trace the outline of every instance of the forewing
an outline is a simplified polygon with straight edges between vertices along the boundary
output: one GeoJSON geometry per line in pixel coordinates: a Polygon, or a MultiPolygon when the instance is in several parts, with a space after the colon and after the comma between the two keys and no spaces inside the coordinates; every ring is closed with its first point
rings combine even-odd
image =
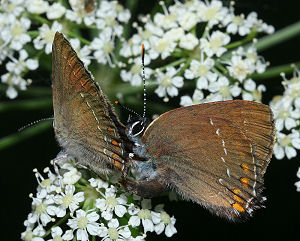
{"type": "Polygon", "coordinates": [[[99,87],[92,78],[91,74],[87,71],[68,41],[58,31],[55,36],[52,48],[52,67],[53,89],[54,127],[57,139],[66,152],[76,158],[85,165],[90,166],[94,171],[99,172],[106,171],[112,168],[122,169],[124,146],[122,140],[122,136],[124,132],[124,127],[120,122],[114,112],[111,105],[106,97],[99,87]]]}
{"type": "Polygon", "coordinates": [[[244,101],[230,101],[226,102],[211,103],[176,109],[162,115],[148,126],[142,138],[147,151],[153,159],[158,168],[169,168],[169,178],[165,182],[175,189],[185,197],[203,205],[216,214],[234,220],[238,217],[251,215],[252,211],[260,207],[263,200],[261,196],[264,172],[271,156],[271,151],[274,141],[274,125],[271,112],[267,106],[260,104],[244,101]],[[235,111],[230,110],[235,107],[235,111]]]}

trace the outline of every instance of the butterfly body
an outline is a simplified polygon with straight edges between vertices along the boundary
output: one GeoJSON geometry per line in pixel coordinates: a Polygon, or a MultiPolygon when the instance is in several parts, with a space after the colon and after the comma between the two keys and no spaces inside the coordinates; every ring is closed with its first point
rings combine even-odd
{"type": "Polygon", "coordinates": [[[53,85],[54,129],[59,143],[67,154],[77,159],[79,163],[89,167],[96,173],[111,172],[121,172],[123,177],[120,183],[130,192],[146,197],[151,197],[171,189],[175,190],[186,199],[199,203],[215,214],[234,221],[252,215],[253,210],[260,208],[264,199],[261,194],[263,187],[263,176],[270,161],[275,135],[274,121],[272,112],[268,106],[254,102],[240,100],[216,102],[180,108],[164,113],[148,125],[144,118],[139,117],[128,122],[126,126],[121,123],[115,113],[111,104],[77,56],[75,52],[62,34],[56,33],[53,48],[53,85]],[[136,173],[136,179],[130,178],[130,172],[136,173]]]}

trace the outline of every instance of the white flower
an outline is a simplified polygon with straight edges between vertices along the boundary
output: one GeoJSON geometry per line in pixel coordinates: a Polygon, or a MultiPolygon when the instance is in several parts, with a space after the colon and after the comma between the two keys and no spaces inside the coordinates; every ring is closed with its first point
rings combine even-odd
{"type": "Polygon", "coordinates": [[[108,182],[101,180],[103,179],[96,178],[98,179],[92,178],[87,181],[89,181],[91,186],[99,189],[102,188],[106,189],[107,187],[108,189],[108,182]]]}
{"type": "Polygon", "coordinates": [[[38,14],[42,14],[46,12],[48,8],[49,5],[47,1],[41,0],[28,0],[27,3],[27,10],[31,13],[38,14]]]}
{"type": "Polygon", "coordinates": [[[234,34],[238,33],[240,36],[244,36],[250,33],[251,30],[252,24],[245,20],[245,18],[243,14],[239,15],[234,15],[232,12],[231,14],[226,17],[228,17],[230,18],[228,26],[227,24],[226,32],[234,34]]]}
{"type": "Polygon", "coordinates": [[[258,56],[256,48],[253,46],[251,46],[245,51],[243,47],[239,47],[236,52],[236,54],[244,57],[252,63],[254,69],[257,73],[261,73],[265,72],[268,62],[267,64],[262,56],[258,56]]]}
{"type": "Polygon", "coordinates": [[[79,203],[84,201],[84,192],[79,192],[75,194],[74,195],[75,189],[76,188],[72,185],[66,185],[65,188],[65,193],[62,192],[54,197],[54,200],[56,204],[60,205],[57,209],[57,215],[58,217],[62,217],[65,216],[66,212],[66,209],[69,208],[71,212],[73,212],[79,207],[79,203]]]}
{"type": "Polygon", "coordinates": [[[151,59],[155,59],[160,55],[162,59],[164,59],[168,57],[174,50],[176,46],[176,43],[170,39],[165,38],[167,37],[162,37],[152,36],[151,38],[150,36],[150,41],[151,47],[148,53],[151,59]]]}
{"type": "MultiPolygon", "coordinates": [[[[128,82],[133,86],[140,86],[143,82],[141,74],[142,74],[142,66],[140,62],[140,58],[136,58],[134,62],[129,71],[127,71],[123,69],[120,74],[123,81],[128,82]]],[[[145,67],[145,78],[148,79],[152,72],[152,69],[145,67]]]]}
{"type": "MultiPolygon", "coordinates": [[[[295,183],[296,189],[297,187],[297,192],[300,192],[300,181],[298,181],[295,183]]],[[[299,167],[296,175],[297,175],[298,178],[300,178],[300,167],[299,167]]]]}
{"type": "Polygon", "coordinates": [[[228,50],[224,47],[222,47],[230,42],[230,36],[218,30],[212,33],[211,36],[207,36],[207,40],[206,38],[202,38],[200,39],[201,47],[206,54],[210,57],[214,55],[215,55],[218,57],[220,57],[223,53],[227,51],[228,50]]]}
{"type": "Polygon", "coordinates": [[[300,135],[299,131],[293,130],[291,131],[293,132],[287,135],[283,133],[279,132],[277,134],[277,140],[274,146],[274,154],[277,160],[278,159],[283,159],[285,155],[286,155],[289,160],[297,155],[297,153],[295,149],[300,149],[300,135]]]}
{"type": "Polygon", "coordinates": [[[165,235],[168,237],[170,237],[177,232],[176,228],[174,226],[176,220],[174,217],[170,217],[165,211],[157,212],[152,211],[151,214],[152,219],[154,224],[155,224],[154,230],[157,234],[161,234],[165,229],[165,235]]]}
{"type": "Polygon", "coordinates": [[[168,95],[172,97],[177,96],[178,94],[178,89],[176,88],[181,88],[183,85],[183,77],[179,76],[175,76],[177,72],[175,68],[173,67],[169,67],[166,69],[166,73],[160,72],[157,73],[157,78],[159,86],[158,87],[155,91],[156,94],[160,97],[165,97],[168,95]]]}
{"type": "Polygon", "coordinates": [[[193,94],[192,99],[191,97],[187,95],[183,96],[181,96],[180,103],[181,106],[187,106],[201,104],[204,97],[204,95],[202,91],[197,89],[196,89],[193,94]]]}
{"type": "Polygon", "coordinates": [[[123,26],[119,24],[118,20],[122,22],[126,22],[129,20],[130,16],[130,12],[126,9],[124,10],[123,6],[122,6],[118,3],[115,1],[101,1],[101,3],[99,7],[96,12],[96,17],[95,22],[97,26],[97,28],[106,30],[107,28],[111,31],[113,35],[121,36],[123,32],[123,26]]]}
{"type": "Polygon", "coordinates": [[[9,86],[6,91],[6,96],[10,99],[14,99],[18,96],[18,92],[17,91],[13,86],[9,86]]]}
{"type": "MultiPolygon", "coordinates": [[[[35,236],[43,236],[46,232],[42,225],[39,224],[33,231],[32,234],[35,236]]],[[[36,237],[32,239],[34,241],[35,238],[37,238],[36,241],[45,240],[39,237],[36,237]]]]}
{"type": "MultiPolygon", "coordinates": [[[[138,28],[138,34],[134,34],[129,40],[124,42],[120,51],[120,55],[125,57],[136,56],[140,56],[141,52],[141,45],[144,44],[145,48],[145,50],[151,50],[153,46],[150,46],[150,38],[154,36],[159,37],[157,36],[162,36],[164,33],[162,29],[155,25],[149,20],[150,21],[146,23],[144,27],[146,29],[138,28]]],[[[158,56],[158,52],[157,54],[154,50],[152,58],[157,58],[158,56]]],[[[166,34],[166,37],[170,38],[171,36],[166,34]]]]}
{"type": "Polygon", "coordinates": [[[72,231],[71,230],[67,230],[65,234],[63,235],[62,236],[63,232],[61,228],[57,226],[58,227],[51,228],[51,233],[52,239],[47,240],[49,241],[53,241],[72,240],[74,236],[72,231]]]}
{"type": "Polygon", "coordinates": [[[149,199],[143,199],[141,203],[142,207],[142,209],[140,209],[137,207],[134,208],[134,212],[131,214],[135,213],[138,215],[132,215],[127,223],[133,227],[136,227],[140,225],[141,221],[144,228],[144,233],[149,232],[147,231],[153,232],[154,230],[154,225],[151,216],[151,211],[149,210],[151,207],[151,200],[149,199]]]}
{"type": "Polygon", "coordinates": [[[111,220],[113,216],[113,212],[119,217],[123,217],[127,210],[125,206],[127,202],[127,197],[123,194],[121,194],[120,197],[116,197],[116,190],[112,188],[107,188],[105,192],[105,194],[103,194],[103,198],[100,198],[96,199],[96,202],[95,206],[101,210],[101,216],[105,219],[107,220],[111,220]]]}
{"type": "Polygon", "coordinates": [[[207,4],[206,4],[202,2],[198,9],[201,20],[205,22],[208,22],[208,25],[210,28],[215,25],[222,21],[226,15],[228,11],[228,9],[222,6],[222,3],[223,2],[214,0],[209,3],[208,1],[207,4]]]}
{"type": "Polygon", "coordinates": [[[170,13],[161,14],[163,13],[156,13],[154,17],[154,23],[158,26],[164,29],[172,29],[177,27],[178,25],[176,21],[176,15],[174,13],[168,14],[170,13]]]}
{"type": "Polygon", "coordinates": [[[76,183],[81,177],[81,173],[75,168],[74,167],[70,167],[68,172],[64,173],[63,176],[63,182],[64,184],[68,184],[72,185],[76,183]]]}
{"type": "Polygon", "coordinates": [[[274,31],[274,27],[263,22],[259,19],[257,18],[257,14],[256,12],[253,12],[249,13],[246,19],[246,21],[248,21],[250,25],[255,26],[259,32],[264,32],[270,34],[272,34],[274,31]]]}
{"type": "Polygon", "coordinates": [[[196,25],[199,20],[199,18],[196,13],[189,11],[182,13],[177,16],[177,20],[182,28],[187,31],[189,30],[196,25]]]}
{"type": "Polygon", "coordinates": [[[237,79],[241,82],[249,75],[253,73],[255,71],[255,67],[250,59],[242,59],[242,57],[240,56],[232,56],[231,61],[227,67],[228,71],[229,69],[229,74],[233,77],[237,79]]]}
{"type": "Polygon", "coordinates": [[[1,2],[0,11],[2,10],[3,11],[6,13],[11,14],[17,17],[18,16],[25,11],[24,10],[24,9],[26,5],[23,0],[14,0],[12,1],[3,1],[1,2]]]}
{"type": "Polygon", "coordinates": [[[15,75],[9,72],[1,76],[1,81],[2,83],[6,83],[8,86],[8,90],[7,88],[6,95],[11,99],[12,99],[16,98],[18,93],[15,88],[14,86],[16,86],[21,90],[26,90],[26,86],[31,82],[25,80],[19,75],[15,75]]]}
{"type": "Polygon", "coordinates": [[[94,38],[90,45],[90,49],[95,50],[94,52],[94,56],[96,59],[98,63],[100,63],[104,64],[109,63],[110,66],[113,66],[113,62],[111,58],[112,55],[113,57],[114,43],[114,38],[112,35],[112,30],[108,28],[107,28],[99,34],[99,37],[94,38]]]}
{"type": "Polygon", "coordinates": [[[46,194],[49,194],[60,189],[59,176],[56,175],[52,173],[49,169],[50,168],[45,168],[43,172],[48,173],[48,178],[44,178],[35,168],[34,170],[35,174],[38,184],[39,184],[37,189],[39,193],[46,192],[46,194]]]}
{"type": "Polygon", "coordinates": [[[7,22],[8,20],[8,27],[2,28],[0,34],[1,38],[4,42],[8,44],[9,42],[9,47],[15,50],[21,50],[23,46],[27,43],[31,41],[31,37],[27,34],[27,30],[30,28],[31,22],[30,20],[24,17],[19,18],[21,19],[16,19],[13,15],[6,20],[7,22]]]}
{"type": "Polygon", "coordinates": [[[76,217],[73,218],[68,220],[67,225],[71,227],[73,230],[77,230],[76,234],[77,240],[80,240],[85,241],[89,240],[89,234],[94,236],[99,235],[101,234],[101,230],[100,225],[97,221],[99,219],[99,215],[95,212],[88,212],[90,211],[85,212],[84,210],[77,210],[76,213],[76,217]]]}
{"type": "Polygon", "coordinates": [[[33,198],[33,200],[32,204],[34,212],[31,214],[29,219],[28,220],[29,222],[34,223],[40,220],[43,226],[46,226],[51,220],[51,216],[55,216],[57,211],[57,209],[54,205],[54,200],[50,197],[46,197],[47,193],[46,192],[44,193],[40,193],[39,197],[37,198],[33,198]]]}
{"type": "Polygon", "coordinates": [[[65,14],[66,10],[64,6],[63,6],[59,3],[54,3],[48,8],[47,9],[47,18],[52,20],[53,19],[57,19],[61,17],[65,14]]]}
{"type": "Polygon", "coordinates": [[[166,32],[164,36],[165,38],[170,40],[173,41],[181,40],[182,38],[182,44],[190,47],[198,44],[198,40],[194,37],[194,34],[191,38],[190,33],[186,34],[189,36],[185,36],[184,30],[183,29],[178,27],[179,28],[173,28],[166,32]],[[192,41],[192,42],[191,46],[188,45],[187,41],[188,41],[189,37],[192,41]],[[196,44],[194,43],[197,42],[196,44]]]}
{"type": "Polygon", "coordinates": [[[260,102],[262,98],[262,92],[264,92],[266,91],[266,87],[263,85],[259,85],[256,89],[256,84],[252,79],[248,79],[244,81],[244,89],[247,90],[243,92],[242,97],[245,100],[255,101],[259,101],[260,102]]]}
{"type": "Polygon", "coordinates": [[[292,104],[292,100],[291,96],[284,95],[283,97],[279,98],[273,98],[272,102],[270,103],[270,107],[272,108],[276,122],[276,127],[277,131],[281,131],[284,127],[288,130],[289,130],[297,126],[296,119],[300,119],[300,114],[298,110],[294,110],[292,104]]]}
{"type": "Polygon", "coordinates": [[[15,75],[19,75],[26,70],[27,67],[30,70],[34,70],[38,68],[38,61],[33,59],[27,59],[28,57],[28,52],[27,54],[26,50],[22,49],[19,53],[19,58],[18,60],[12,57],[12,61],[9,61],[6,65],[6,69],[10,72],[14,73],[15,75]]]}
{"type": "Polygon", "coordinates": [[[209,100],[212,101],[227,100],[231,100],[233,96],[234,97],[238,96],[241,92],[241,88],[236,85],[230,85],[229,81],[225,76],[220,76],[216,82],[209,83],[208,90],[214,94],[212,94],[209,96],[209,100]]]}
{"type": "Polygon", "coordinates": [[[194,49],[196,45],[197,45],[199,41],[198,40],[193,34],[189,33],[185,35],[183,35],[180,39],[179,46],[182,48],[190,50],[194,49]]]}
{"type": "Polygon", "coordinates": [[[119,226],[119,222],[117,219],[113,219],[108,222],[108,229],[104,227],[103,228],[103,233],[107,234],[106,235],[102,235],[103,239],[101,240],[108,241],[112,241],[116,240],[118,241],[125,240],[129,240],[127,239],[131,238],[131,232],[128,227],[129,226],[119,226]]]}
{"type": "Polygon", "coordinates": [[[205,61],[203,56],[202,54],[201,61],[198,61],[194,59],[191,61],[189,69],[185,70],[184,77],[188,79],[198,78],[197,83],[198,88],[202,89],[206,89],[208,85],[208,81],[213,82],[217,79],[217,74],[211,71],[211,69],[214,65],[214,61],[210,58],[206,58],[205,61]]]}
{"type": "Polygon", "coordinates": [[[80,43],[79,39],[70,39],[70,43],[73,48],[76,52],[81,61],[84,63],[85,67],[88,67],[90,65],[91,61],[91,57],[89,56],[91,52],[92,51],[88,48],[90,47],[86,45],[82,48],[80,47],[80,43]]]}
{"type": "Polygon", "coordinates": [[[86,12],[84,8],[84,0],[69,0],[70,5],[72,9],[72,10],[67,9],[66,12],[66,18],[77,23],[78,24],[82,23],[82,19],[87,26],[88,26],[92,25],[95,21],[95,11],[93,11],[89,13],[86,12]]]}
{"type": "Polygon", "coordinates": [[[284,95],[287,95],[295,99],[295,105],[297,109],[296,102],[299,102],[300,96],[300,71],[295,67],[294,71],[293,76],[290,80],[287,79],[284,73],[280,75],[282,76],[284,80],[282,83],[283,84],[285,88],[284,95]]]}
{"type": "Polygon", "coordinates": [[[54,21],[52,25],[51,30],[47,24],[44,24],[39,28],[40,32],[39,36],[36,38],[35,38],[33,42],[36,49],[42,49],[46,44],[45,53],[47,54],[51,53],[52,49],[52,45],[55,33],[58,31],[61,32],[62,28],[62,25],[56,21],[54,21]]]}

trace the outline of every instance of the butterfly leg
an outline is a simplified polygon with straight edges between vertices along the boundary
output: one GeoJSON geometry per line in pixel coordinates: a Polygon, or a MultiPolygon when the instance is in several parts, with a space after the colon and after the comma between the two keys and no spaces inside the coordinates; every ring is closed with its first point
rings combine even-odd
{"type": "Polygon", "coordinates": [[[148,198],[152,197],[157,196],[162,193],[166,191],[168,191],[167,190],[166,186],[155,179],[146,180],[138,181],[126,179],[122,179],[120,182],[125,188],[128,191],[137,195],[144,197],[148,197],[148,198]]]}

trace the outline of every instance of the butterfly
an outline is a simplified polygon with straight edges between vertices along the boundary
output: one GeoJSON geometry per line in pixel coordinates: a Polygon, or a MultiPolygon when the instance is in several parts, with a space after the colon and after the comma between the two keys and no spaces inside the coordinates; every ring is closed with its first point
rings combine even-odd
{"type": "Polygon", "coordinates": [[[163,114],[149,124],[145,117],[137,115],[129,120],[125,125],[121,123],[106,95],[102,91],[69,43],[62,34],[56,32],[52,48],[52,68],[53,88],[54,130],[58,142],[66,154],[75,158],[81,164],[88,167],[97,174],[115,172],[123,173],[121,183],[128,191],[144,197],[152,197],[168,190],[174,190],[184,198],[200,204],[216,215],[235,221],[252,216],[254,210],[262,207],[265,199],[262,195],[263,185],[263,178],[272,155],[272,151],[275,139],[275,123],[271,109],[266,105],[250,101],[238,100],[213,102],[174,109],[163,114]],[[137,179],[132,179],[128,174],[131,170],[138,173],[137,179]]]}

